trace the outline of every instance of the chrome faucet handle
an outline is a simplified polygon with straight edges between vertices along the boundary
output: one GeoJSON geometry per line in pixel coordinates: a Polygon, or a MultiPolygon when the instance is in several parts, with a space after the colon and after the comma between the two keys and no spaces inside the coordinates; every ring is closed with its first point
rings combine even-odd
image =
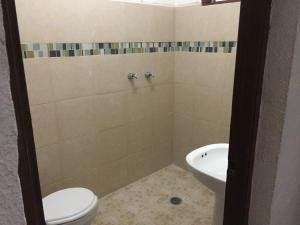
{"type": "Polygon", "coordinates": [[[138,79],[137,74],[138,73],[130,73],[129,72],[128,77],[129,80],[138,79]]]}
{"type": "Polygon", "coordinates": [[[156,76],[154,75],[150,72],[146,72],[145,75],[146,80],[147,79],[153,78],[156,76]]]}

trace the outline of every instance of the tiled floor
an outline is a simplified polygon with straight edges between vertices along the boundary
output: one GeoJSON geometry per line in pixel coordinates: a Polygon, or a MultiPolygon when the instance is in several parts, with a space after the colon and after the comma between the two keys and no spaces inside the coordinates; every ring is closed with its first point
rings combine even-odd
{"type": "Polygon", "coordinates": [[[125,187],[100,199],[99,204],[99,211],[94,225],[211,225],[212,216],[214,201],[214,197],[212,193],[195,179],[192,174],[174,165],[171,165],[155,173],[125,187]],[[178,196],[184,201],[179,205],[174,205],[170,204],[169,199],[174,196],[178,196]]]}

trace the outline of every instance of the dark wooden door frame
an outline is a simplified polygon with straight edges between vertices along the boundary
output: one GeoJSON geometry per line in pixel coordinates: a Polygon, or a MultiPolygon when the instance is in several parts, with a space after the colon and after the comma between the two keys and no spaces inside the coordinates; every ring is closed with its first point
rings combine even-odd
{"type": "Polygon", "coordinates": [[[227,178],[226,193],[224,215],[224,225],[244,225],[248,224],[250,204],[252,177],[254,162],[256,142],[258,126],[265,62],[270,24],[270,16],[272,0],[242,0],[241,4],[237,54],[236,61],[236,66],[234,83],[233,98],[232,114],[230,134],[229,165],[227,173],[227,178]]]}
{"type": "Polygon", "coordinates": [[[2,5],[5,33],[7,51],[10,70],[10,80],[12,96],[14,104],[18,133],[19,169],[19,175],[21,184],[24,207],[27,223],[29,225],[45,225],[43,210],[42,206],[40,184],[39,180],[37,164],[33,134],[26,83],[20,44],[20,40],[17,19],[15,4],[15,0],[1,0],[2,5]]]}
{"type": "MultiPolygon", "coordinates": [[[[269,27],[269,21],[271,5],[271,0],[241,0],[241,11],[239,31],[233,102],[230,140],[229,163],[226,193],[224,221],[224,225],[247,225],[249,212],[251,188],[253,166],[257,131],[259,115],[266,51],[269,27]]],[[[6,37],[6,43],[9,61],[11,78],[11,87],[14,104],[18,130],[19,168],[19,173],[21,184],[27,224],[32,225],[45,225],[41,194],[35,150],[29,105],[20,42],[15,4],[14,0],[1,0],[3,12],[6,37]]]]}

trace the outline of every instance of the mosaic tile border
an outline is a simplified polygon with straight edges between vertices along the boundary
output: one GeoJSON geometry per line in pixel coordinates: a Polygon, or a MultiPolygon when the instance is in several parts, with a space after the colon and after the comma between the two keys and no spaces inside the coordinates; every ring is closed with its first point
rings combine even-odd
{"type": "Polygon", "coordinates": [[[237,42],[235,41],[178,41],[176,42],[122,42],[100,43],[31,43],[21,44],[22,54],[24,59],[32,58],[55,57],[73,57],[82,56],[105,55],[125,54],[142,53],[171,52],[189,52],[212,53],[231,53],[236,50],[237,42]]]}

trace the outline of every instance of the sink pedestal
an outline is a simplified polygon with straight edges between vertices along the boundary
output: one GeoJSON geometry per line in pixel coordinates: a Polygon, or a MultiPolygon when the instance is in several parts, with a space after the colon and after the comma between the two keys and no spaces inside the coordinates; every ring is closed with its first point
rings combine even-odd
{"type": "Polygon", "coordinates": [[[192,172],[199,181],[208,188],[215,193],[215,204],[213,220],[213,225],[223,225],[223,223],[225,196],[226,180],[228,164],[228,152],[229,144],[213,144],[206,146],[202,147],[193,151],[186,156],[186,160],[189,167],[192,172]]]}
{"type": "Polygon", "coordinates": [[[224,206],[225,200],[225,196],[220,195],[215,193],[215,203],[214,210],[213,221],[212,225],[223,225],[224,206]]]}

